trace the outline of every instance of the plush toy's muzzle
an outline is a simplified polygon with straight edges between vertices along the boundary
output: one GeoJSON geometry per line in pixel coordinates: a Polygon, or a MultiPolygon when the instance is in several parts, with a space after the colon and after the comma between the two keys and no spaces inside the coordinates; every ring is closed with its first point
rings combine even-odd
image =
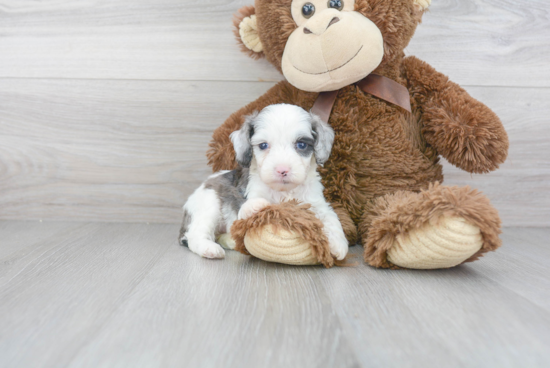
{"type": "Polygon", "coordinates": [[[293,32],[289,38],[284,51],[282,61],[282,71],[289,83],[302,90],[312,92],[333,91],[354,83],[364,78],[379,66],[383,58],[384,52],[384,44],[381,32],[373,22],[359,13],[325,9],[316,13],[293,32]]]}

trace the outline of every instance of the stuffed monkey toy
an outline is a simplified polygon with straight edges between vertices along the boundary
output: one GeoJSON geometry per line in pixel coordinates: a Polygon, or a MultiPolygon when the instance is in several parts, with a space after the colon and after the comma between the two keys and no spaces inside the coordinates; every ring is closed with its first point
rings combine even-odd
{"type": "MultiPolygon", "coordinates": [[[[234,169],[237,165],[229,135],[240,128],[244,117],[271,104],[285,103],[297,105],[320,116],[332,126],[336,135],[331,158],[320,170],[327,199],[338,214],[350,244],[363,243],[364,259],[370,266],[386,268],[432,269],[447,268],[478,259],[483,254],[498,248],[501,222],[498,213],[483,194],[468,187],[450,187],[441,185],[443,178],[439,157],[470,173],[485,173],[495,170],[507,157],[508,137],[499,119],[488,107],[471,97],[466,91],[429,65],[413,56],[405,57],[404,51],[432,0],[255,0],[255,7],[242,7],[235,20],[235,32],[243,51],[253,58],[265,58],[287,78],[258,99],[234,113],[214,133],[207,156],[214,171],[234,169]]],[[[319,233],[322,226],[306,207],[294,203],[272,206],[245,221],[237,221],[231,231],[239,250],[270,261],[294,264],[323,264],[329,268],[334,263],[326,249],[326,240],[319,233]]]]}

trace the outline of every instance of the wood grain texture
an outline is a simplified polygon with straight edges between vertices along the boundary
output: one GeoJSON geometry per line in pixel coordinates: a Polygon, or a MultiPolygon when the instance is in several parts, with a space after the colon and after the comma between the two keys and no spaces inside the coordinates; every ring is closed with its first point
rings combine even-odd
{"type": "MultiPolygon", "coordinates": [[[[231,33],[232,14],[241,6],[253,4],[251,0],[212,0],[199,2],[191,0],[121,0],[114,2],[106,0],[58,1],[0,0],[0,77],[41,78],[222,80],[241,81],[278,80],[282,77],[264,61],[254,62],[240,53],[231,33]]],[[[457,82],[465,85],[550,87],[550,69],[546,66],[550,56],[550,3],[546,0],[499,1],[495,0],[435,0],[407,51],[425,60],[457,82]]]]}
{"type": "MultiPolygon", "coordinates": [[[[550,339],[550,276],[547,265],[550,261],[550,253],[546,247],[550,229],[505,229],[503,248],[474,263],[448,270],[432,271],[394,271],[373,269],[363,264],[350,268],[295,267],[271,264],[229,251],[225,260],[217,261],[202,259],[176,244],[177,225],[102,224],[75,223],[72,228],[44,236],[42,225],[30,223],[0,222],[0,240],[22,227],[43,240],[34,247],[29,239],[10,238],[8,245],[14,252],[0,256],[0,362],[2,368],[23,367],[277,367],[547,367],[550,363],[550,354],[546,348],[550,339]],[[17,245],[22,249],[35,249],[23,255],[16,251],[17,245]]],[[[359,254],[363,248],[354,246],[351,253],[359,254]]]]}
{"type": "MultiPolygon", "coordinates": [[[[82,219],[98,221],[180,222],[181,206],[186,198],[211,171],[206,165],[205,152],[213,130],[233,112],[266,91],[274,83],[66,80],[31,80],[9,79],[0,85],[0,219],[34,219],[47,218],[61,220],[82,219]]],[[[548,226],[550,222],[550,147],[549,140],[550,90],[542,89],[486,87],[469,87],[468,91],[497,112],[503,121],[511,140],[510,154],[507,162],[497,171],[488,175],[472,175],[445,165],[446,185],[471,185],[487,194],[499,210],[506,226],[548,226]]]]}
{"type": "Polygon", "coordinates": [[[206,164],[205,152],[212,132],[233,110],[265,92],[272,85],[259,83],[118,81],[61,81],[10,80],[0,86],[0,218],[45,218],[68,219],[81,218],[98,221],[127,221],[180,222],[180,209],[186,198],[211,171],[206,164]]]}
{"type": "Polygon", "coordinates": [[[175,239],[172,227],[156,227],[153,232],[144,224],[113,225],[105,224],[82,224],[75,228],[67,227],[66,231],[46,239],[32,247],[17,241],[9,246],[18,245],[27,252],[17,251],[0,259],[0,308],[2,316],[0,336],[0,366],[5,367],[17,367],[66,366],[87,341],[91,338],[147,273],[175,239]]]}

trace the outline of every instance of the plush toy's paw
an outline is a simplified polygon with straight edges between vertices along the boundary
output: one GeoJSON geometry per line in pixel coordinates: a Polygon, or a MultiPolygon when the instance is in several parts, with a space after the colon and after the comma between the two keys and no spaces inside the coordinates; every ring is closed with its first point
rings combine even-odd
{"type": "Polygon", "coordinates": [[[445,187],[436,183],[419,193],[401,191],[378,198],[370,209],[365,213],[360,225],[365,251],[365,261],[374,267],[391,268],[431,269],[448,268],[478,259],[485,253],[496,249],[502,244],[499,238],[501,221],[496,210],[485,196],[478,191],[467,187],[445,187]]]}
{"type": "Polygon", "coordinates": [[[238,220],[244,220],[249,218],[271,204],[270,202],[263,198],[253,198],[245,202],[241,207],[238,213],[238,220]]]}
{"type": "Polygon", "coordinates": [[[298,234],[280,228],[276,228],[271,225],[265,225],[258,233],[252,234],[247,234],[244,239],[245,247],[250,254],[258,258],[266,261],[294,265],[313,265],[320,264],[312,250],[311,245],[298,234]]]}
{"type": "Polygon", "coordinates": [[[428,223],[419,228],[412,229],[397,236],[392,247],[387,253],[388,261],[400,267],[415,269],[437,269],[453,267],[462,263],[478,252],[483,244],[480,228],[469,223],[465,219],[457,217],[442,217],[438,222],[428,223]]]}
{"type": "Polygon", "coordinates": [[[200,239],[192,241],[190,239],[188,242],[188,246],[190,250],[204,258],[217,259],[221,259],[225,257],[225,252],[221,246],[212,241],[205,239],[200,239]]]}
{"type": "Polygon", "coordinates": [[[252,255],[266,261],[294,265],[313,265],[322,264],[326,267],[333,267],[335,258],[330,254],[329,242],[323,230],[323,223],[308,209],[312,206],[306,204],[300,205],[293,201],[268,206],[253,216],[244,220],[238,220],[234,222],[231,231],[232,237],[237,242],[236,250],[248,255],[252,255]]]}

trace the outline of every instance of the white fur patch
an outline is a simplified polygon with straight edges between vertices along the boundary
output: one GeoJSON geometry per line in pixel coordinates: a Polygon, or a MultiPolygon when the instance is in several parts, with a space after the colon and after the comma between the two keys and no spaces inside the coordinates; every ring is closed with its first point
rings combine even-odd
{"type": "Polygon", "coordinates": [[[323,152],[327,159],[329,155],[334,137],[334,133],[330,127],[324,127],[329,132],[328,139],[316,140],[316,134],[313,130],[312,124],[317,122],[311,115],[301,108],[293,105],[280,104],[266,107],[254,120],[254,133],[250,140],[253,151],[253,157],[256,164],[256,169],[261,180],[272,188],[278,191],[288,191],[303,183],[310,170],[311,164],[311,154],[315,151],[323,152]],[[301,153],[297,148],[297,142],[302,141],[312,141],[308,149],[310,154],[305,156],[306,150],[301,153]],[[278,168],[288,168],[288,174],[283,178],[278,174],[278,168]],[[264,150],[260,149],[262,144],[267,144],[268,148],[264,150]]]}
{"type": "Polygon", "coordinates": [[[213,189],[206,189],[203,184],[191,195],[184,206],[184,210],[191,214],[192,220],[187,231],[184,235],[187,241],[189,249],[200,256],[207,258],[224,258],[225,252],[219,244],[215,243],[216,235],[215,233],[221,217],[219,198],[213,189]]]}

